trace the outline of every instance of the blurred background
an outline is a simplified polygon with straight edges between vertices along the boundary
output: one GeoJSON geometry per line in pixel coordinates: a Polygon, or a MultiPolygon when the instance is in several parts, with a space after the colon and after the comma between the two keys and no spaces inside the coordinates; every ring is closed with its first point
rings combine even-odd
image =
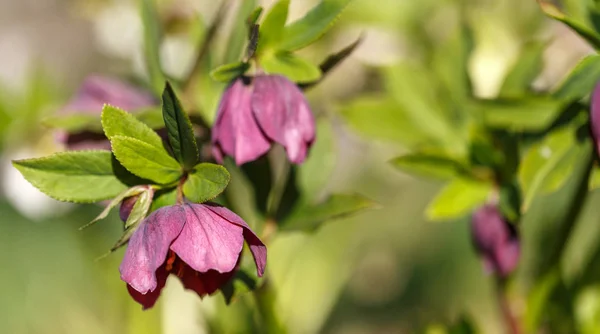
{"type": "MultiPolygon", "coordinates": [[[[423,75],[398,78],[402,87],[418,87],[433,82],[453,86],[431,63],[455,56],[446,46],[450,31],[464,18],[473,33],[473,46],[467,69],[477,97],[495,98],[509,68],[532,41],[544,45],[543,54],[535,66],[543,66],[533,85],[540,92],[556,86],[576,63],[593,49],[568,29],[544,17],[535,1],[449,0],[355,0],[324,39],[301,53],[315,63],[364,34],[363,42],[355,52],[307,95],[315,112],[327,115],[328,125],[320,134],[317,166],[330,170],[332,176],[316,180],[315,190],[360,193],[379,203],[382,207],[328,224],[314,234],[288,233],[278,235],[269,248],[269,269],[279,294],[277,304],[285,322],[297,333],[394,333],[435,332],[435,324],[449,324],[466,315],[485,333],[503,333],[492,277],[487,275],[471,244],[467,217],[436,223],[424,219],[426,205],[443,184],[404,175],[386,164],[389,159],[404,152],[412,130],[394,110],[382,111],[380,101],[404,97],[402,90],[394,89],[389,77],[395,66],[408,63],[421,66],[423,75]],[[354,126],[368,121],[363,113],[383,112],[387,126],[354,126]]],[[[57,112],[75,93],[85,77],[97,72],[137,83],[144,82],[141,21],[135,0],[0,0],[0,139],[1,143],[0,254],[0,333],[203,333],[214,314],[221,314],[215,332],[244,333],[243,312],[235,304],[225,310],[221,294],[200,300],[192,293],[183,290],[178,280],[170,279],[157,307],[145,313],[128,295],[117,271],[123,249],[103,260],[93,261],[107,250],[120,235],[121,225],[116,214],[82,233],[77,229],[102,211],[98,205],[73,205],[56,202],[32,188],[9,163],[13,159],[46,155],[61,149],[55,144],[52,131],[41,124],[39,119],[57,112]]],[[[221,1],[207,0],[159,0],[159,8],[166,35],[161,47],[163,67],[171,77],[182,77],[193,64],[197,36],[213,18],[221,1]]],[[[576,270],[594,252],[598,233],[597,194],[592,193],[575,232],[577,242],[569,241],[563,260],[566,270],[576,270]]],[[[291,0],[290,20],[301,16],[319,1],[315,0],[291,0]]],[[[231,25],[241,0],[231,0],[224,27],[231,25]]],[[[523,226],[524,239],[544,224],[543,219],[530,219],[531,227],[523,226]]],[[[226,27],[217,35],[216,53],[226,52],[219,43],[227,38],[226,27]]],[[[573,14],[579,11],[579,0],[568,0],[563,3],[573,14]]],[[[207,110],[214,113],[217,99],[212,99],[207,110]]],[[[268,8],[273,1],[258,1],[268,8]]],[[[527,262],[527,245],[522,256],[527,262]]],[[[217,92],[224,86],[214,83],[217,92]]]]}

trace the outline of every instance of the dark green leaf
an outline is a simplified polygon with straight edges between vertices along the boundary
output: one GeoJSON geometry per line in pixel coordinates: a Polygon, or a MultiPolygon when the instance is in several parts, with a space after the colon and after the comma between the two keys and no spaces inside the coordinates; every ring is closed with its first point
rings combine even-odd
{"type": "Polygon", "coordinates": [[[484,123],[489,126],[498,128],[502,128],[513,131],[522,131],[541,130],[549,126],[558,116],[564,104],[561,101],[543,97],[527,97],[529,98],[515,99],[481,100],[477,102],[476,106],[483,117],[484,123]]]}
{"type": "Polygon", "coordinates": [[[487,183],[464,179],[455,179],[444,187],[429,204],[426,210],[426,217],[431,220],[444,220],[455,219],[471,213],[474,209],[483,204],[487,201],[493,187],[491,184],[487,183]]]}
{"type": "Polygon", "coordinates": [[[304,203],[299,204],[287,218],[281,223],[280,228],[283,230],[297,230],[307,232],[311,232],[317,229],[324,222],[345,217],[356,213],[366,209],[373,208],[377,204],[361,195],[353,195],[333,194],[323,202],[316,205],[304,203]]]}
{"type": "Polygon", "coordinates": [[[242,76],[250,67],[249,63],[240,61],[239,62],[231,63],[220,66],[211,71],[210,75],[213,80],[226,83],[231,81],[238,77],[242,76]]]}
{"type": "Polygon", "coordinates": [[[167,83],[162,95],[163,105],[163,116],[168,135],[169,142],[173,151],[175,157],[182,165],[186,170],[190,170],[197,162],[199,158],[198,150],[191,122],[187,114],[183,109],[174,91],[169,83],[167,83]]]}
{"type": "Polygon", "coordinates": [[[285,27],[284,33],[278,48],[289,51],[297,50],[307,46],[321,37],[331,27],[342,12],[352,0],[322,0],[319,4],[312,9],[302,18],[292,23],[285,27]]]}
{"type": "Polygon", "coordinates": [[[136,139],[158,148],[163,148],[162,140],[155,131],[142,122],[137,119],[131,114],[120,109],[109,105],[105,105],[102,112],[102,124],[106,137],[111,139],[115,136],[127,137],[136,139]]]}
{"type": "Polygon", "coordinates": [[[260,59],[260,63],[266,73],[275,74],[281,74],[296,82],[311,82],[317,80],[321,77],[321,72],[319,68],[311,63],[288,52],[281,51],[274,53],[268,53],[263,55],[260,59]]]}
{"type": "Polygon", "coordinates": [[[165,78],[161,66],[160,54],[161,32],[160,21],[158,18],[156,7],[155,0],[139,0],[143,29],[144,27],[144,50],[146,66],[149,76],[151,85],[155,93],[159,94],[165,82],[165,78]]]}
{"type": "Polygon", "coordinates": [[[273,5],[260,26],[259,34],[259,50],[264,50],[275,44],[279,43],[283,36],[284,28],[287,18],[290,0],[279,0],[273,5]]]}
{"type": "Polygon", "coordinates": [[[86,203],[95,202],[116,196],[128,188],[113,174],[112,155],[109,151],[70,151],[53,154],[47,157],[13,161],[13,164],[30,183],[47,195],[58,200],[80,203],[86,203]]]}
{"type": "Polygon", "coordinates": [[[522,96],[528,93],[531,85],[541,71],[543,66],[543,52],[547,43],[533,42],[525,45],[519,56],[508,72],[501,87],[499,95],[503,97],[517,97],[522,96]]]}
{"type": "Polygon", "coordinates": [[[591,93],[594,87],[597,83],[600,76],[600,55],[590,55],[581,60],[553,94],[554,97],[567,101],[576,101],[591,93]]]}
{"type": "Polygon", "coordinates": [[[215,198],[225,190],[230,180],[230,176],[227,170],[222,166],[209,163],[202,163],[195,166],[191,173],[188,176],[183,188],[184,195],[193,202],[201,203],[215,198]]]}
{"type": "Polygon", "coordinates": [[[163,148],[159,148],[134,138],[121,136],[114,136],[111,140],[113,151],[118,161],[130,172],[140,177],[151,180],[160,184],[167,184],[175,181],[182,175],[182,171],[179,165],[163,148]]]}
{"type": "Polygon", "coordinates": [[[460,161],[443,153],[435,152],[417,152],[398,157],[390,161],[392,165],[402,171],[409,173],[427,177],[431,177],[445,179],[450,179],[459,176],[468,176],[469,172],[466,166],[460,161]]]}
{"type": "Polygon", "coordinates": [[[102,133],[102,128],[100,118],[98,115],[94,115],[78,113],[73,113],[75,114],[49,116],[42,119],[41,123],[47,127],[65,130],[71,133],[80,132],[86,130],[102,133]]]}
{"type": "Polygon", "coordinates": [[[600,36],[594,31],[586,26],[582,23],[571,18],[562,13],[557,7],[550,3],[540,0],[538,1],[543,12],[548,16],[554,19],[564,23],[572,29],[584,39],[590,43],[595,49],[600,49],[600,36]]]}

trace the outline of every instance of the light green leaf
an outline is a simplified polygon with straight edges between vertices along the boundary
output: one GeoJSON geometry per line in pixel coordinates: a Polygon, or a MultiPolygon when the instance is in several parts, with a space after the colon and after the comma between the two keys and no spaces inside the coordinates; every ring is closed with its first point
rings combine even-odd
{"type": "Polygon", "coordinates": [[[284,27],[288,16],[289,0],[279,0],[273,5],[260,26],[259,50],[263,50],[271,46],[280,42],[284,33],[284,27]]]}
{"type": "Polygon", "coordinates": [[[131,114],[118,108],[109,105],[105,105],[102,112],[102,125],[107,138],[111,139],[115,136],[127,137],[136,139],[158,148],[162,148],[163,146],[162,141],[156,132],[141,121],[137,119],[131,114]]]}
{"type": "Polygon", "coordinates": [[[582,59],[568,75],[553,94],[554,97],[567,101],[576,101],[591,93],[594,87],[597,83],[600,76],[600,55],[591,55],[582,59]]]}
{"type": "Polygon", "coordinates": [[[182,171],[177,161],[170,156],[163,148],[159,148],[137,139],[129,137],[119,136],[114,136],[111,140],[114,155],[121,164],[130,172],[140,177],[151,180],[160,184],[167,184],[175,181],[182,175],[182,171]]]}
{"type": "Polygon", "coordinates": [[[147,191],[142,192],[138,197],[125,223],[125,228],[126,230],[134,226],[136,226],[145,218],[149,211],[151,205],[154,192],[150,189],[147,189],[147,191]]]}
{"type": "Polygon", "coordinates": [[[586,144],[577,142],[575,137],[576,135],[574,127],[568,127],[553,132],[546,136],[543,141],[535,144],[528,150],[523,159],[519,171],[519,178],[524,194],[523,207],[526,211],[537,194],[548,194],[557,190],[567,181],[577,161],[586,149],[586,144]]]}
{"type": "Polygon", "coordinates": [[[260,63],[266,73],[273,74],[280,74],[284,75],[294,82],[309,82],[317,80],[321,77],[321,72],[319,68],[313,64],[291,53],[283,51],[281,51],[274,53],[268,53],[263,55],[260,59],[260,63]]]}
{"type": "Polygon", "coordinates": [[[102,128],[100,118],[98,115],[94,115],[78,113],[73,114],[65,115],[55,115],[46,117],[41,120],[41,123],[45,126],[52,128],[65,130],[72,133],[80,132],[86,130],[102,133],[102,128]]]}
{"type": "Polygon", "coordinates": [[[163,116],[168,135],[169,142],[173,151],[175,157],[182,165],[186,170],[190,170],[197,162],[199,158],[198,148],[190,119],[187,114],[183,109],[171,85],[167,82],[162,95],[163,105],[163,116]]]}
{"type": "Polygon", "coordinates": [[[285,50],[292,51],[303,48],[311,44],[324,35],[335,22],[335,21],[352,0],[322,0],[319,4],[312,9],[302,18],[292,23],[285,27],[284,33],[278,48],[285,50]]]}
{"type": "Polygon", "coordinates": [[[541,0],[537,0],[543,12],[548,16],[559,21],[564,23],[572,29],[584,39],[590,43],[595,49],[600,49],[600,36],[594,31],[586,26],[582,23],[571,18],[562,13],[557,7],[550,3],[541,0]]]}
{"type": "Polygon", "coordinates": [[[450,179],[459,176],[468,176],[469,172],[468,167],[462,162],[454,158],[440,152],[416,152],[395,158],[390,161],[392,165],[400,170],[408,173],[427,177],[431,177],[443,179],[450,179]]]}
{"type": "Polygon", "coordinates": [[[535,42],[530,43],[526,44],[518,57],[506,76],[501,87],[499,95],[503,97],[517,97],[522,96],[529,92],[531,85],[542,70],[543,62],[543,52],[547,43],[535,42]]]}
{"type": "Polygon", "coordinates": [[[428,135],[413,123],[412,119],[408,116],[408,112],[401,107],[392,97],[381,95],[364,95],[341,107],[341,115],[349,126],[363,136],[376,139],[397,142],[410,146],[427,141],[428,135]]]}
{"type": "Polygon", "coordinates": [[[564,104],[560,101],[544,97],[527,97],[529,98],[515,99],[481,100],[476,102],[476,107],[483,117],[484,123],[489,126],[494,127],[503,128],[514,131],[542,130],[549,126],[558,116],[564,104]]]}
{"type": "Polygon", "coordinates": [[[128,188],[114,175],[112,155],[109,151],[70,151],[53,154],[47,157],[13,161],[13,164],[30,183],[47,195],[58,200],[79,203],[88,203],[95,202],[116,196],[128,188]]]}
{"type": "Polygon", "coordinates": [[[287,218],[280,224],[280,229],[288,231],[297,230],[307,232],[313,232],[324,222],[345,217],[354,214],[363,210],[375,207],[377,204],[361,195],[353,194],[355,195],[333,194],[322,203],[314,204],[303,203],[299,204],[287,218]]]}
{"type": "MultiPolygon", "coordinates": [[[[239,60],[242,53],[243,47],[247,39],[248,34],[247,32],[249,19],[251,21],[250,15],[254,12],[256,5],[256,0],[246,0],[239,2],[238,10],[235,17],[234,24],[229,34],[227,45],[225,51],[224,62],[231,63],[239,60]]],[[[257,21],[252,21],[252,25],[257,21]]]]}
{"type": "Polygon", "coordinates": [[[200,163],[194,167],[192,171],[188,176],[183,188],[184,195],[193,202],[200,203],[210,200],[216,197],[224,191],[230,180],[230,173],[222,166],[209,163],[200,163]]]}
{"type": "Polygon", "coordinates": [[[158,17],[155,0],[138,0],[140,8],[143,28],[144,42],[144,51],[146,66],[153,91],[157,94],[161,92],[165,81],[165,77],[161,67],[160,51],[160,47],[162,36],[160,21],[158,17]]]}
{"type": "Polygon", "coordinates": [[[87,224],[79,228],[80,231],[91,226],[97,222],[107,217],[111,210],[122,202],[125,198],[137,195],[149,189],[147,185],[140,185],[127,189],[115,197],[111,201],[98,216],[91,221],[87,224]]]}
{"type": "Polygon", "coordinates": [[[222,65],[214,69],[210,74],[213,80],[228,83],[236,78],[241,76],[249,69],[250,65],[246,62],[238,61],[238,62],[222,65]]]}
{"type": "Polygon", "coordinates": [[[486,202],[492,190],[492,185],[488,183],[478,182],[465,179],[455,179],[445,186],[430,203],[426,210],[426,217],[432,221],[455,219],[471,213],[476,208],[486,202]]]}
{"type": "Polygon", "coordinates": [[[598,188],[600,188],[600,168],[597,166],[595,166],[592,170],[591,175],[589,181],[589,190],[594,190],[598,188]]]}

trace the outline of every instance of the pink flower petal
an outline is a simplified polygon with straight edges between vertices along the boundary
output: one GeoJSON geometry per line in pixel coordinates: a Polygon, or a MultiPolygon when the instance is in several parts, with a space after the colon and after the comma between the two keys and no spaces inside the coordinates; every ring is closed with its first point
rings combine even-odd
{"type": "Polygon", "coordinates": [[[157,280],[155,272],[165,261],[167,253],[171,244],[177,237],[181,233],[186,221],[185,211],[181,205],[162,207],[150,214],[140,225],[129,241],[125,255],[119,269],[121,274],[121,279],[127,283],[134,289],[142,294],[146,294],[149,291],[154,291],[157,287],[157,280]]]}
{"type": "Polygon", "coordinates": [[[297,85],[282,75],[260,75],[255,77],[253,81],[254,89],[252,97],[252,110],[261,128],[268,137],[285,147],[290,161],[294,163],[302,163],[307,156],[307,149],[315,139],[315,122],[308,103],[297,85]]]}
{"type": "Polygon", "coordinates": [[[252,114],[250,102],[252,94],[252,87],[244,85],[242,79],[237,79],[225,90],[218,109],[217,116],[212,132],[212,142],[214,147],[220,151],[212,150],[218,160],[222,154],[221,151],[230,156],[234,157],[238,165],[255,160],[267,152],[270,147],[270,143],[259,128],[252,114]]]}
{"type": "Polygon", "coordinates": [[[212,211],[202,204],[184,204],[186,222],[181,233],[173,243],[170,248],[186,263],[193,269],[199,272],[204,273],[212,269],[222,273],[228,272],[233,270],[240,255],[243,245],[243,229],[239,226],[230,223],[226,220],[212,211]]]}
{"type": "Polygon", "coordinates": [[[207,208],[228,221],[243,228],[243,233],[245,241],[248,243],[250,249],[257,267],[257,272],[258,276],[262,276],[265,270],[267,258],[267,250],[265,245],[251,229],[243,219],[228,209],[227,208],[210,204],[212,205],[206,205],[207,208]]]}

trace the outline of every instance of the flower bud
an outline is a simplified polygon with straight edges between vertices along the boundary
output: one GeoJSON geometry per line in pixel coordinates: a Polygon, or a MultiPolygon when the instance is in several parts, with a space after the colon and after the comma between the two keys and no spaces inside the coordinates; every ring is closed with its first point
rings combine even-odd
{"type": "Polygon", "coordinates": [[[124,199],[121,203],[119,210],[119,215],[121,219],[124,223],[128,221],[127,220],[135,204],[140,196],[141,195],[136,195],[134,196],[128,197],[124,199]]]}

